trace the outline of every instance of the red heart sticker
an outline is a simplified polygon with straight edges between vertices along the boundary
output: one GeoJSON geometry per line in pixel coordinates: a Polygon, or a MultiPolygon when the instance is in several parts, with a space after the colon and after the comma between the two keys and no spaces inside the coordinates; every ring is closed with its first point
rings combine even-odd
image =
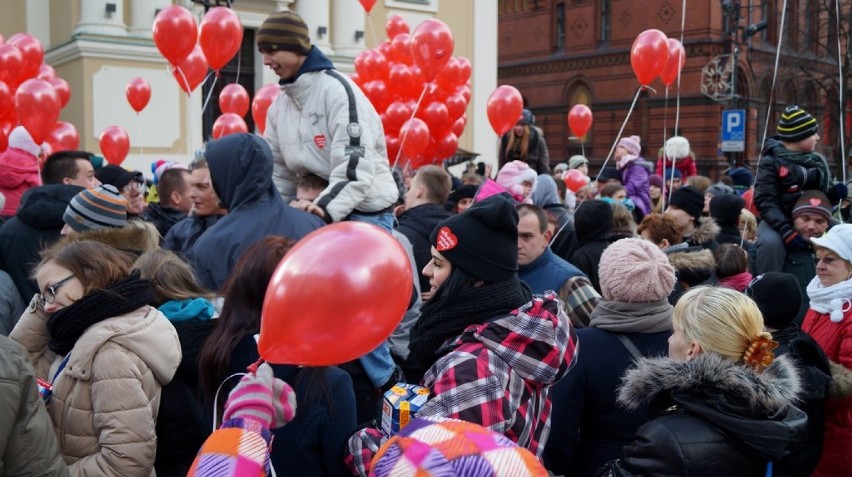
{"type": "Polygon", "coordinates": [[[813,207],[817,207],[820,206],[821,202],[821,200],[817,198],[811,198],[810,197],[809,202],[813,207]]]}
{"type": "Polygon", "coordinates": [[[458,243],[458,239],[451,231],[448,227],[445,226],[440,229],[438,234],[437,239],[436,249],[440,252],[442,252],[453,249],[458,243]]]}
{"type": "Polygon", "coordinates": [[[320,134],[321,135],[316,135],[313,139],[316,144],[320,149],[324,149],[324,148],[326,144],[326,140],[325,136],[320,134]]]}

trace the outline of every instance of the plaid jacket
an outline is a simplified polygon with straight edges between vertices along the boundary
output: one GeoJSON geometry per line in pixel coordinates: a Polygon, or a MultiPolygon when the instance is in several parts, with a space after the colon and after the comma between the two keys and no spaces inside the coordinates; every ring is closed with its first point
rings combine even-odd
{"type": "MultiPolygon", "coordinates": [[[[442,356],[424,375],[423,385],[431,389],[431,399],[417,412],[417,417],[450,417],[475,423],[506,436],[540,457],[549,434],[551,413],[550,387],[569,371],[577,352],[577,338],[558,298],[552,292],[542,296],[536,296],[531,302],[503,317],[483,324],[470,326],[458,337],[445,345],[441,352],[442,356]]],[[[377,429],[363,429],[350,438],[346,459],[351,468],[357,475],[366,476],[373,456],[382,443],[382,435],[377,429]]]]}

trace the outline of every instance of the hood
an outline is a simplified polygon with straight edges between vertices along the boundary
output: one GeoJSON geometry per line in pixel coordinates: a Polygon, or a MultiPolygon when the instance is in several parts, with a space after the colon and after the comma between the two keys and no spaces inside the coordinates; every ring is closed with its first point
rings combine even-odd
{"type": "Polygon", "coordinates": [[[801,390],[800,379],[794,365],[784,356],[778,358],[764,371],[759,373],[747,366],[736,364],[714,353],[705,353],[689,361],[680,362],[665,358],[641,358],[625,374],[618,392],[618,403],[632,411],[644,404],[671,405],[672,401],[680,408],[699,417],[742,446],[773,460],[781,458],[805,438],[807,416],[794,405],[801,390]]]}
{"type": "Polygon", "coordinates": [[[531,197],[533,204],[542,208],[548,205],[561,203],[557,191],[557,186],[554,178],[548,174],[540,174],[536,183],[536,187],[532,192],[531,197]]]}
{"type": "Polygon", "coordinates": [[[677,249],[670,253],[666,253],[670,263],[675,269],[676,273],[680,273],[685,271],[714,270],[716,266],[715,259],[712,253],[709,249],[704,249],[700,247],[689,247],[677,249]]]}
{"type": "Polygon", "coordinates": [[[766,139],[764,146],[761,152],[761,156],[771,155],[773,150],[777,147],[783,147],[782,143],[778,139],[777,137],[773,136],[766,139]]]}
{"type": "Polygon", "coordinates": [[[165,207],[158,203],[152,203],[147,205],[142,215],[146,220],[156,222],[161,220],[173,224],[185,218],[188,214],[179,209],[169,207],[165,207]]]}
{"type": "Polygon", "coordinates": [[[240,207],[264,199],[271,199],[277,195],[272,179],[273,164],[272,153],[267,143],[262,137],[247,133],[239,133],[226,136],[208,143],[205,152],[214,189],[222,204],[231,212],[240,207]]]}
{"type": "Polygon", "coordinates": [[[60,184],[52,184],[37,187],[27,190],[23,195],[16,217],[29,226],[38,229],[61,229],[64,225],[63,215],[72,198],[84,189],[80,186],[60,184]]]}
{"type": "Polygon", "coordinates": [[[461,336],[459,341],[464,342],[478,341],[508,365],[511,369],[525,380],[551,386],[562,378],[574,364],[578,350],[578,342],[574,329],[569,324],[569,319],[562,308],[560,301],[550,291],[543,296],[534,296],[533,300],[510,314],[474,328],[471,334],[466,333],[461,336]]]}
{"type": "Polygon", "coordinates": [[[433,230],[438,223],[448,218],[452,215],[441,206],[436,204],[424,204],[412,208],[405,211],[399,218],[400,226],[405,228],[409,228],[417,232],[428,240],[433,230]]]}
{"type": "Polygon", "coordinates": [[[0,155],[0,169],[3,171],[0,175],[0,188],[7,189],[14,189],[27,184],[31,187],[41,185],[41,181],[37,163],[38,159],[25,151],[19,149],[9,148],[0,155]]]}
{"type": "Polygon", "coordinates": [[[713,241],[716,238],[720,231],[720,227],[716,223],[711,217],[701,217],[699,220],[697,225],[692,234],[687,240],[693,245],[703,245],[713,241]]]}
{"type": "Polygon", "coordinates": [[[309,52],[304,62],[294,77],[288,80],[279,80],[279,85],[285,85],[294,83],[302,74],[315,71],[334,69],[333,63],[323,54],[321,50],[314,45],[309,52]]]}
{"type": "Polygon", "coordinates": [[[125,348],[136,355],[145,362],[161,385],[169,383],[174,375],[182,358],[180,343],[175,329],[162,313],[148,305],[129,313],[109,319],[92,326],[77,340],[68,363],[69,375],[79,379],[89,379],[92,375],[91,370],[95,354],[106,342],[112,342],[125,348]]]}
{"type": "Polygon", "coordinates": [[[587,200],[578,205],[574,214],[574,226],[579,245],[595,240],[606,240],[608,234],[612,227],[612,209],[609,203],[601,200],[587,200]]]}
{"type": "Polygon", "coordinates": [[[88,240],[93,240],[107,245],[116,249],[137,254],[152,250],[158,244],[158,239],[153,241],[151,235],[152,230],[146,227],[150,226],[156,234],[156,229],[150,224],[145,223],[140,226],[135,226],[131,224],[121,228],[110,228],[90,230],[62,237],[59,243],[66,244],[77,241],[88,240]]]}

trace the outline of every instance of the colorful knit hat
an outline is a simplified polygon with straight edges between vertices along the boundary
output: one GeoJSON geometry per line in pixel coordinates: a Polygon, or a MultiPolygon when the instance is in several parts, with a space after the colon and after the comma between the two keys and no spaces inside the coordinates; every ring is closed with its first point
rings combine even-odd
{"type": "Polygon", "coordinates": [[[77,232],[108,228],[120,228],[125,226],[127,221],[127,215],[126,211],[127,201],[113,185],[105,184],[94,188],[83,190],[73,197],[66,208],[63,217],[64,222],[77,232]]]}
{"type": "Polygon", "coordinates": [[[151,168],[153,176],[153,181],[154,185],[157,185],[162,174],[168,170],[174,169],[178,169],[189,170],[188,166],[184,164],[176,162],[168,161],[161,159],[151,163],[151,168]]]}
{"type": "Polygon", "coordinates": [[[626,149],[630,155],[638,156],[641,152],[641,138],[636,135],[632,135],[634,136],[624,137],[618,141],[618,145],[626,149]]]}
{"type": "Polygon", "coordinates": [[[791,217],[794,219],[800,215],[806,213],[816,214],[830,221],[832,213],[832,206],[830,201],[826,195],[820,191],[816,190],[809,190],[804,192],[796,202],[792,210],[791,217]]]}
{"type": "Polygon", "coordinates": [[[307,56],[311,48],[308,28],[304,20],[297,14],[289,10],[272,13],[261,25],[256,34],[256,43],[259,50],[264,51],[288,51],[307,56]]]}
{"type": "Polygon", "coordinates": [[[372,462],[370,476],[380,477],[547,477],[548,473],[533,453],[519,446],[504,436],[472,423],[448,418],[420,418],[412,421],[401,432],[390,439],[379,449],[372,462]]]}
{"type": "Polygon", "coordinates": [[[785,110],[777,127],[777,137],[781,140],[787,142],[797,142],[808,138],[817,133],[818,123],[816,119],[810,114],[796,105],[790,105],[785,110]]]}

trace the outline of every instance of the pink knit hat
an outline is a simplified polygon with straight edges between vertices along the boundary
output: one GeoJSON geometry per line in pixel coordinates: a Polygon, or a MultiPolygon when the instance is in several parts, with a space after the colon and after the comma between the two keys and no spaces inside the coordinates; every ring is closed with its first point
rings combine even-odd
{"type": "Polygon", "coordinates": [[[623,147],[627,150],[630,155],[638,156],[641,152],[641,138],[636,135],[632,135],[634,136],[624,137],[619,140],[618,145],[623,147]]]}
{"type": "Polygon", "coordinates": [[[675,271],[662,251],[650,241],[638,238],[626,238],[615,242],[604,250],[599,265],[600,285],[603,297],[607,300],[631,303],[641,303],[658,301],[667,298],[673,289],[675,281],[675,271]]]}
{"type": "Polygon", "coordinates": [[[524,162],[518,160],[514,160],[504,165],[499,171],[497,175],[496,182],[511,193],[519,196],[523,195],[523,190],[522,183],[526,181],[530,182],[535,186],[537,178],[537,173],[524,162]]]}

